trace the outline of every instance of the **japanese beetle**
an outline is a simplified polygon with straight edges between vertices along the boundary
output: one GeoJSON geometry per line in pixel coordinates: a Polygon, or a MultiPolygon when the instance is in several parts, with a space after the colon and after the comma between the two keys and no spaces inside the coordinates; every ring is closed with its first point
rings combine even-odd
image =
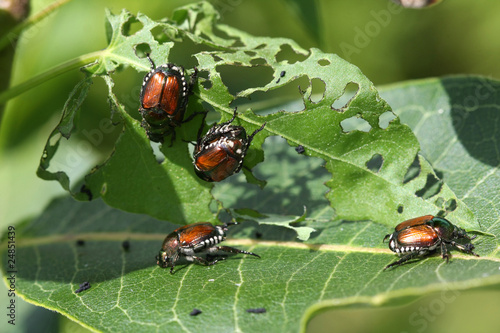
{"type": "Polygon", "coordinates": [[[208,255],[215,255],[219,250],[230,253],[239,253],[252,255],[260,258],[260,256],[254,253],[226,246],[215,246],[226,239],[226,232],[228,229],[228,224],[224,224],[220,226],[214,226],[208,222],[200,222],[181,227],[166,236],[159,254],[156,258],[157,264],[163,268],[171,267],[170,272],[173,274],[174,267],[182,254],[187,261],[194,261],[207,266],[213,265],[219,261],[226,259],[223,257],[210,261],[198,255],[204,253],[208,255]]]}
{"type": "Polygon", "coordinates": [[[265,127],[265,123],[248,137],[244,128],[240,126],[231,125],[237,114],[235,109],[233,116],[228,122],[214,125],[207,133],[204,137],[199,136],[193,152],[195,172],[199,178],[208,182],[219,182],[240,171],[243,165],[243,161],[249,147],[254,136],[265,127]]]}
{"type": "Polygon", "coordinates": [[[183,121],[185,110],[188,102],[188,98],[197,77],[197,69],[195,68],[188,83],[185,76],[184,68],[170,63],[156,67],[152,60],[147,53],[147,57],[151,64],[151,71],[144,78],[141,90],[140,98],[141,106],[139,110],[143,120],[141,124],[145,130],[150,140],[156,142],[162,142],[166,135],[172,134],[172,142],[175,137],[175,132],[174,128],[180,125],[183,121]]]}
{"type": "Polygon", "coordinates": [[[383,241],[389,238],[389,248],[394,252],[403,257],[395,262],[386,266],[384,270],[390,267],[400,265],[409,260],[418,256],[424,256],[440,247],[442,258],[448,261],[449,257],[447,246],[449,244],[467,253],[479,256],[473,252],[474,245],[469,243],[463,245],[454,241],[464,238],[470,240],[476,239],[475,235],[469,236],[466,231],[454,225],[444,218],[431,215],[428,215],[407,220],[397,225],[394,232],[386,235],[383,241]]]}

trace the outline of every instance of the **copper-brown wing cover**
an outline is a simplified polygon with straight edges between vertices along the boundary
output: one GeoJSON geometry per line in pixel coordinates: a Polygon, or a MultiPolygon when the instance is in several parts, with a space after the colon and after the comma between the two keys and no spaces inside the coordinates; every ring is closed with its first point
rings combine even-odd
{"type": "Polygon", "coordinates": [[[202,222],[200,223],[196,223],[184,226],[179,228],[175,230],[180,236],[180,246],[188,246],[191,244],[196,244],[210,237],[216,228],[209,222],[202,222]]]}
{"type": "Polygon", "coordinates": [[[142,102],[144,108],[148,109],[157,107],[160,103],[160,100],[163,88],[164,80],[165,76],[164,73],[156,72],[150,79],[146,84],[145,88],[144,95],[142,102]]]}
{"type": "Polygon", "coordinates": [[[168,113],[168,114],[173,115],[177,108],[178,103],[181,97],[179,94],[179,79],[175,76],[168,76],[165,85],[164,90],[162,94],[161,101],[161,109],[168,113]]]}
{"type": "Polygon", "coordinates": [[[427,225],[418,225],[411,228],[406,229],[399,232],[397,237],[397,241],[404,246],[412,246],[427,247],[431,246],[437,242],[439,238],[433,228],[427,225]]]}
{"type": "Polygon", "coordinates": [[[413,226],[422,225],[429,221],[433,219],[435,217],[432,215],[427,215],[423,216],[407,220],[403,222],[402,222],[396,226],[395,231],[399,231],[413,226]]]}

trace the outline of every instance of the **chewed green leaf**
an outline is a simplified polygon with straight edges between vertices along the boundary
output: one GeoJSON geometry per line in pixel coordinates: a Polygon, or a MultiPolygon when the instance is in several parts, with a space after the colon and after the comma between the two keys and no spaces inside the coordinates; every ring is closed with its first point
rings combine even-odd
{"type": "MultiPolygon", "coordinates": [[[[497,235],[500,227],[500,210],[499,201],[491,198],[496,196],[500,187],[498,166],[500,165],[500,135],[498,131],[500,116],[497,106],[500,94],[500,85],[498,81],[480,77],[466,76],[416,81],[406,83],[383,90],[383,97],[389,100],[395,111],[405,123],[414,129],[425,155],[431,162],[434,168],[442,174],[442,178],[456,194],[458,202],[457,211],[466,204],[480,223],[482,233],[497,235]]],[[[490,237],[485,237],[480,241],[492,251],[498,248],[498,241],[490,237]]],[[[458,220],[463,214],[454,214],[458,220]]],[[[467,226],[463,220],[457,223],[467,226]]],[[[455,205],[447,203],[453,209],[455,205]]]]}
{"type": "MultiPolygon", "coordinates": [[[[255,136],[244,162],[244,173],[248,182],[264,186],[250,171],[264,161],[263,143],[269,136],[279,136],[287,140],[291,146],[304,148],[304,156],[321,158],[332,177],[325,182],[329,190],[326,196],[339,218],[352,221],[369,220],[392,227],[403,220],[422,215],[445,213],[459,225],[470,230],[480,230],[479,226],[472,213],[439,178],[423,157],[417,155],[421,147],[410,129],[396,118],[381,127],[382,119],[392,111],[372,84],[357,67],[336,56],[316,49],[304,50],[292,40],[283,38],[257,37],[217,22],[219,15],[209,3],[203,2],[186,6],[176,11],[172,20],[154,21],[141,14],[135,16],[125,11],[118,15],[107,13],[110,43],[97,65],[86,69],[95,76],[104,77],[109,89],[109,99],[113,110],[120,116],[123,132],[116,144],[114,152],[104,163],[87,175],[84,187],[87,199],[101,196],[110,205],[130,212],[145,213],[155,217],[183,224],[206,220],[213,221],[218,219],[210,209],[212,184],[203,183],[195,176],[187,141],[195,141],[201,119],[189,121],[176,130],[178,140],[170,147],[164,144],[160,149],[165,159],[158,163],[138,121],[129,116],[134,110],[126,110],[114,91],[113,82],[108,75],[123,66],[131,66],[140,72],[149,69],[148,61],[136,54],[137,46],[150,48],[152,57],[157,64],[168,62],[174,42],[189,39],[203,50],[193,55],[201,76],[190,95],[188,116],[206,106],[222,114],[221,121],[229,119],[234,111],[233,102],[283,88],[299,88],[302,104],[299,111],[287,109],[286,104],[280,111],[263,115],[255,109],[240,105],[234,124],[244,126],[248,134],[266,124],[264,129],[255,136]],[[246,88],[234,89],[223,75],[225,69],[263,69],[259,85],[251,80],[246,88]],[[152,30],[160,28],[169,41],[161,44],[153,37],[152,30]],[[139,22],[143,27],[131,35],[127,32],[131,22],[139,22]],[[418,170],[413,177],[407,177],[414,161],[418,161],[418,170]],[[315,83],[322,87],[320,96],[313,96],[315,83]],[[456,202],[456,209],[447,210],[449,202],[456,202]],[[338,105],[340,100],[347,101],[338,105]]],[[[69,188],[68,176],[62,171],[57,171],[58,178],[65,187],[69,188]]]]}
{"type": "Polygon", "coordinates": [[[39,167],[36,174],[41,178],[47,180],[57,180],[65,190],[70,191],[70,181],[68,176],[63,172],[55,172],[49,171],[50,163],[58,149],[62,137],[69,139],[74,128],[74,119],[89,91],[92,81],[90,78],[87,77],[76,85],[71,93],[63,109],[61,119],[59,123],[49,136],[41,158],[39,167]]]}

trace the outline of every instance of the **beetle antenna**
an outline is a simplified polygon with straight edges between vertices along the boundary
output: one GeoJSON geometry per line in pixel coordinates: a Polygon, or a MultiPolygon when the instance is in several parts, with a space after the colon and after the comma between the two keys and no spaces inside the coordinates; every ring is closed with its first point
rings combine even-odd
{"type": "Polygon", "coordinates": [[[262,131],[267,123],[265,122],[261,127],[253,132],[248,138],[248,143],[250,143],[255,135],[259,132],[262,131]]]}
{"type": "Polygon", "coordinates": [[[236,108],[235,106],[234,111],[232,118],[227,122],[228,124],[233,122],[236,117],[237,113],[237,106],[236,108]]]}
{"type": "Polygon", "coordinates": [[[153,60],[151,59],[150,54],[150,53],[146,53],[146,56],[150,63],[151,63],[152,69],[156,68],[156,67],[153,60]]]}

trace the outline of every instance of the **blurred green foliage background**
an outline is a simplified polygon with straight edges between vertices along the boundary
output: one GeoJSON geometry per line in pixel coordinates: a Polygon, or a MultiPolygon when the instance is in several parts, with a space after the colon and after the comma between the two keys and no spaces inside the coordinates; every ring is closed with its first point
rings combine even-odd
{"type": "MultiPolygon", "coordinates": [[[[401,9],[388,0],[309,1],[217,0],[212,2],[220,12],[222,22],[254,35],[291,38],[305,48],[318,48],[326,52],[335,53],[359,67],[377,86],[412,79],[457,74],[478,74],[494,78],[500,77],[498,58],[500,50],[497,34],[500,30],[500,2],[485,0],[445,0],[440,4],[424,10],[401,9]]],[[[2,229],[35,215],[55,196],[63,193],[58,184],[40,181],[35,174],[45,141],[58,119],[66,98],[84,74],[74,70],[47,82],[9,101],[0,112],[2,116],[0,124],[0,222],[2,229]]],[[[123,7],[133,13],[142,12],[154,19],[169,17],[174,9],[188,1],[160,0],[139,1],[125,0],[72,0],[27,30],[1,52],[0,87],[9,85],[14,86],[70,59],[105,48],[105,7],[117,14],[123,7]]],[[[480,320],[469,319],[478,332],[496,331],[500,324],[500,319],[482,308],[500,311],[499,291],[483,292],[463,293],[430,320],[424,330],[410,322],[411,314],[434,302],[432,296],[400,309],[364,310],[341,310],[320,314],[310,325],[310,332],[368,332],[373,331],[400,332],[463,332],[467,327],[468,309],[472,307],[480,320]]],[[[1,331],[52,331],[60,326],[62,331],[75,329],[73,324],[51,312],[19,302],[18,315],[19,325],[12,327],[3,319],[0,323],[1,331]]],[[[79,122],[80,138],[88,141],[92,129],[99,128],[101,120],[110,117],[104,84],[97,79],[81,110],[79,122]]],[[[117,95],[129,110],[137,110],[140,85],[144,74],[126,69],[114,75],[117,95]]],[[[107,134],[100,145],[91,152],[79,153],[77,158],[60,162],[62,166],[70,167],[74,177],[81,176],[87,167],[96,163],[112,149],[113,141],[119,133],[115,131],[107,134]]],[[[195,65],[189,44],[173,51],[173,60],[188,67],[195,65]]],[[[229,74],[228,82],[235,87],[247,87],[259,83],[259,77],[229,74]]],[[[31,16],[54,2],[47,0],[33,0],[31,4],[31,16]]],[[[1,15],[0,35],[7,33],[9,26],[1,15]]],[[[281,91],[290,99],[299,97],[297,90],[281,91]]],[[[0,304],[7,304],[6,290],[2,284],[0,304]]],[[[69,152],[80,147],[74,143],[67,148],[69,152]]]]}

